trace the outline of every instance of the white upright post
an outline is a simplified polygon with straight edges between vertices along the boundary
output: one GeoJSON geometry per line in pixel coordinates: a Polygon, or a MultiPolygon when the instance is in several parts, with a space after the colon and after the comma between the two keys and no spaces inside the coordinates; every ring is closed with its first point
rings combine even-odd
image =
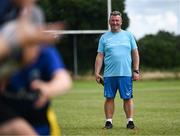
{"type": "Polygon", "coordinates": [[[74,73],[75,79],[78,75],[78,63],[77,59],[78,61],[77,56],[77,38],[75,33],[73,36],[73,51],[74,65],[74,73]]]}
{"type": "Polygon", "coordinates": [[[110,14],[112,9],[110,8],[112,7],[111,4],[111,0],[107,0],[107,20],[108,30],[110,30],[109,21],[110,14]]]}

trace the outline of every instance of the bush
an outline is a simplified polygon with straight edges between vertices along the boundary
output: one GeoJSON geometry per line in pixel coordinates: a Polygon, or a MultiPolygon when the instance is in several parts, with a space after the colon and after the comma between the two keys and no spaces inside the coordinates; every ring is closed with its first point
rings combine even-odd
{"type": "Polygon", "coordinates": [[[155,35],[147,35],[143,38],[138,41],[140,56],[140,58],[142,66],[147,67],[165,69],[169,69],[173,68],[180,67],[180,53],[179,55],[180,49],[180,37],[168,32],[161,31],[155,35]]]}

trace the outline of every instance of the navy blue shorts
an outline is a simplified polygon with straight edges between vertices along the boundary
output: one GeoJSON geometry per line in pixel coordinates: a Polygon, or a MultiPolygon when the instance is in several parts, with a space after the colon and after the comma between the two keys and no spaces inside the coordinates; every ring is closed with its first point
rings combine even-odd
{"type": "Polygon", "coordinates": [[[1,96],[0,99],[0,125],[1,125],[6,122],[12,119],[20,117],[17,115],[19,114],[15,114],[17,113],[8,106],[10,105],[8,105],[1,100],[1,96]]]}
{"type": "Polygon", "coordinates": [[[132,82],[132,77],[123,76],[119,76],[117,77],[104,77],[104,97],[109,98],[115,98],[117,91],[118,89],[119,91],[120,97],[123,99],[131,99],[133,97],[132,82]]]}
{"type": "Polygon", "coordinates": [[[59,136],[61,132],[55,115],[52,109],[50,107],[48,102],[43,108],[38,109],[31,106],[30,105],[28,100],[28,103],[25,99],[24,101],[18,100],[13,100],[0,95],[0,125],[1,125],[6,122],[18,117],[23,118],[30,123],[35,130],[39,135],[55,135],[59,136]]]}

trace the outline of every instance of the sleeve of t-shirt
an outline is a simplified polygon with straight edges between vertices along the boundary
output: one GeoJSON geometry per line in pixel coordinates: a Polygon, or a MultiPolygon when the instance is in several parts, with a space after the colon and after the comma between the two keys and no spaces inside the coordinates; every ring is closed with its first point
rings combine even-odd
{"type": "Polygon", "coordinates": [[[130,33],[130,38],[131,48],[132,50],[137,48],[137,44],[135,39],[133,35],[130,33]]]}
{"type": "Polygon", "coordinates": [[[46,57],[46,62],[47,66],[46,64],[47,67],[46,67],[49,74],[50,75],[51,75],[56,71],[60,69],[64,69],[65,67],[64,63],[63,62],[62,58],[60,54],[55,48],[51,47],[49,47],[48,53],[46,57]]]}
{"type": "Polygon", "coordinates": [[[104,39],[102,35],[99,40],[98,48],[97,52],[102,53],[104,52],[104,39]]]}

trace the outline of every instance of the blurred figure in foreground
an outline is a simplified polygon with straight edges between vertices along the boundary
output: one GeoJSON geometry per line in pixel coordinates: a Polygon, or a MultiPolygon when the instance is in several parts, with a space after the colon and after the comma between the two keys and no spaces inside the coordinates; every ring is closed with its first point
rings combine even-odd
{"type": "Polygon", "coordinates": [[[43,31],[52,30],[59,30],[64,28],[64,25],[61,23],[53,23],[50,25],[44,23],[44,18],[43,13],[39,7],[35,4],[36,0],[1,0],[2,4],[2,8],[0,11],[0,59],[5,57],[18,48],[24,46],[28,46],[32,44],[33,43],[37,44],[44,43],[51,43],[56,41],[58,39],[51,33],[46,33],[43,31]]]}
{"type": "MultiPolygon", "coordinates": [[[[36,133],[40,135],[60,135],[57,122],[50,106],[50,101],[53,97],[64,94],[68,90],[70,89],[71,85],[71,78],[68,73],[65,69],[61,58],[54,47],[46,47],[34,45],[23,48],[22,55],[21,68],[20,68],[10,76],[5,86],[5,90],[1,91],[0,101],[0,105],[7,108],[0,111],[1,116],[0,117],[0,134],[17,134],[15,132],[8,130],[9,127],[7,122],[17,118],[21,118],[25,120],[30,127],[35,130],[36,133]]],[[[19,133],[24,135],[29,134],[23,130],[24,133],[19,133]]]]}
{"type": "Polygon", "coordinates": [[[6,16],[4,19],[0,20],[0,64],[1,64],[0,71],[0,110],[0,131],[0,135],[59,135],[59,129],[53,113],[50,107],[50,102],[51,98],[64,93],[71,88],[71,78],[65,68],[61,58],[54,47],[48,47],[52,45],[46,43],[52,43],[56,41],[56,39],[53,34],[48,34],[43,31],[54,29],[63,29],[63,25],[60,23],[49,25],[43,24],[43,17],[42,13],[36,5],[34,0],[2,0],[2,5],[6,5],[8,10],[0,10],[0,14],[6,16]]]}
{"type": "Polygon", "coordinates": [[[21,49],[27,46],[36,45],[38,45],[44,43],[53,43],[57,41],[60,37],[55,36],[54,34],[45,32],[46,30],[57,29],[55,30],[63,29],[64,27],[63,23],[54,23],[48,24],[44,23],[44,15],[42,11],[36,4],[36,0],[2,0],[2,5],[4,5],[4,7],[0,10],[0,63],[1,67],[0,68],[0,80],[5,78],[5,77],[11,73],[16,69],[17,65],[15,65],[16,61],[20,61],[21,55],[21,49]],[[1,13],[4,13],[3,16],[1,13]]]}

